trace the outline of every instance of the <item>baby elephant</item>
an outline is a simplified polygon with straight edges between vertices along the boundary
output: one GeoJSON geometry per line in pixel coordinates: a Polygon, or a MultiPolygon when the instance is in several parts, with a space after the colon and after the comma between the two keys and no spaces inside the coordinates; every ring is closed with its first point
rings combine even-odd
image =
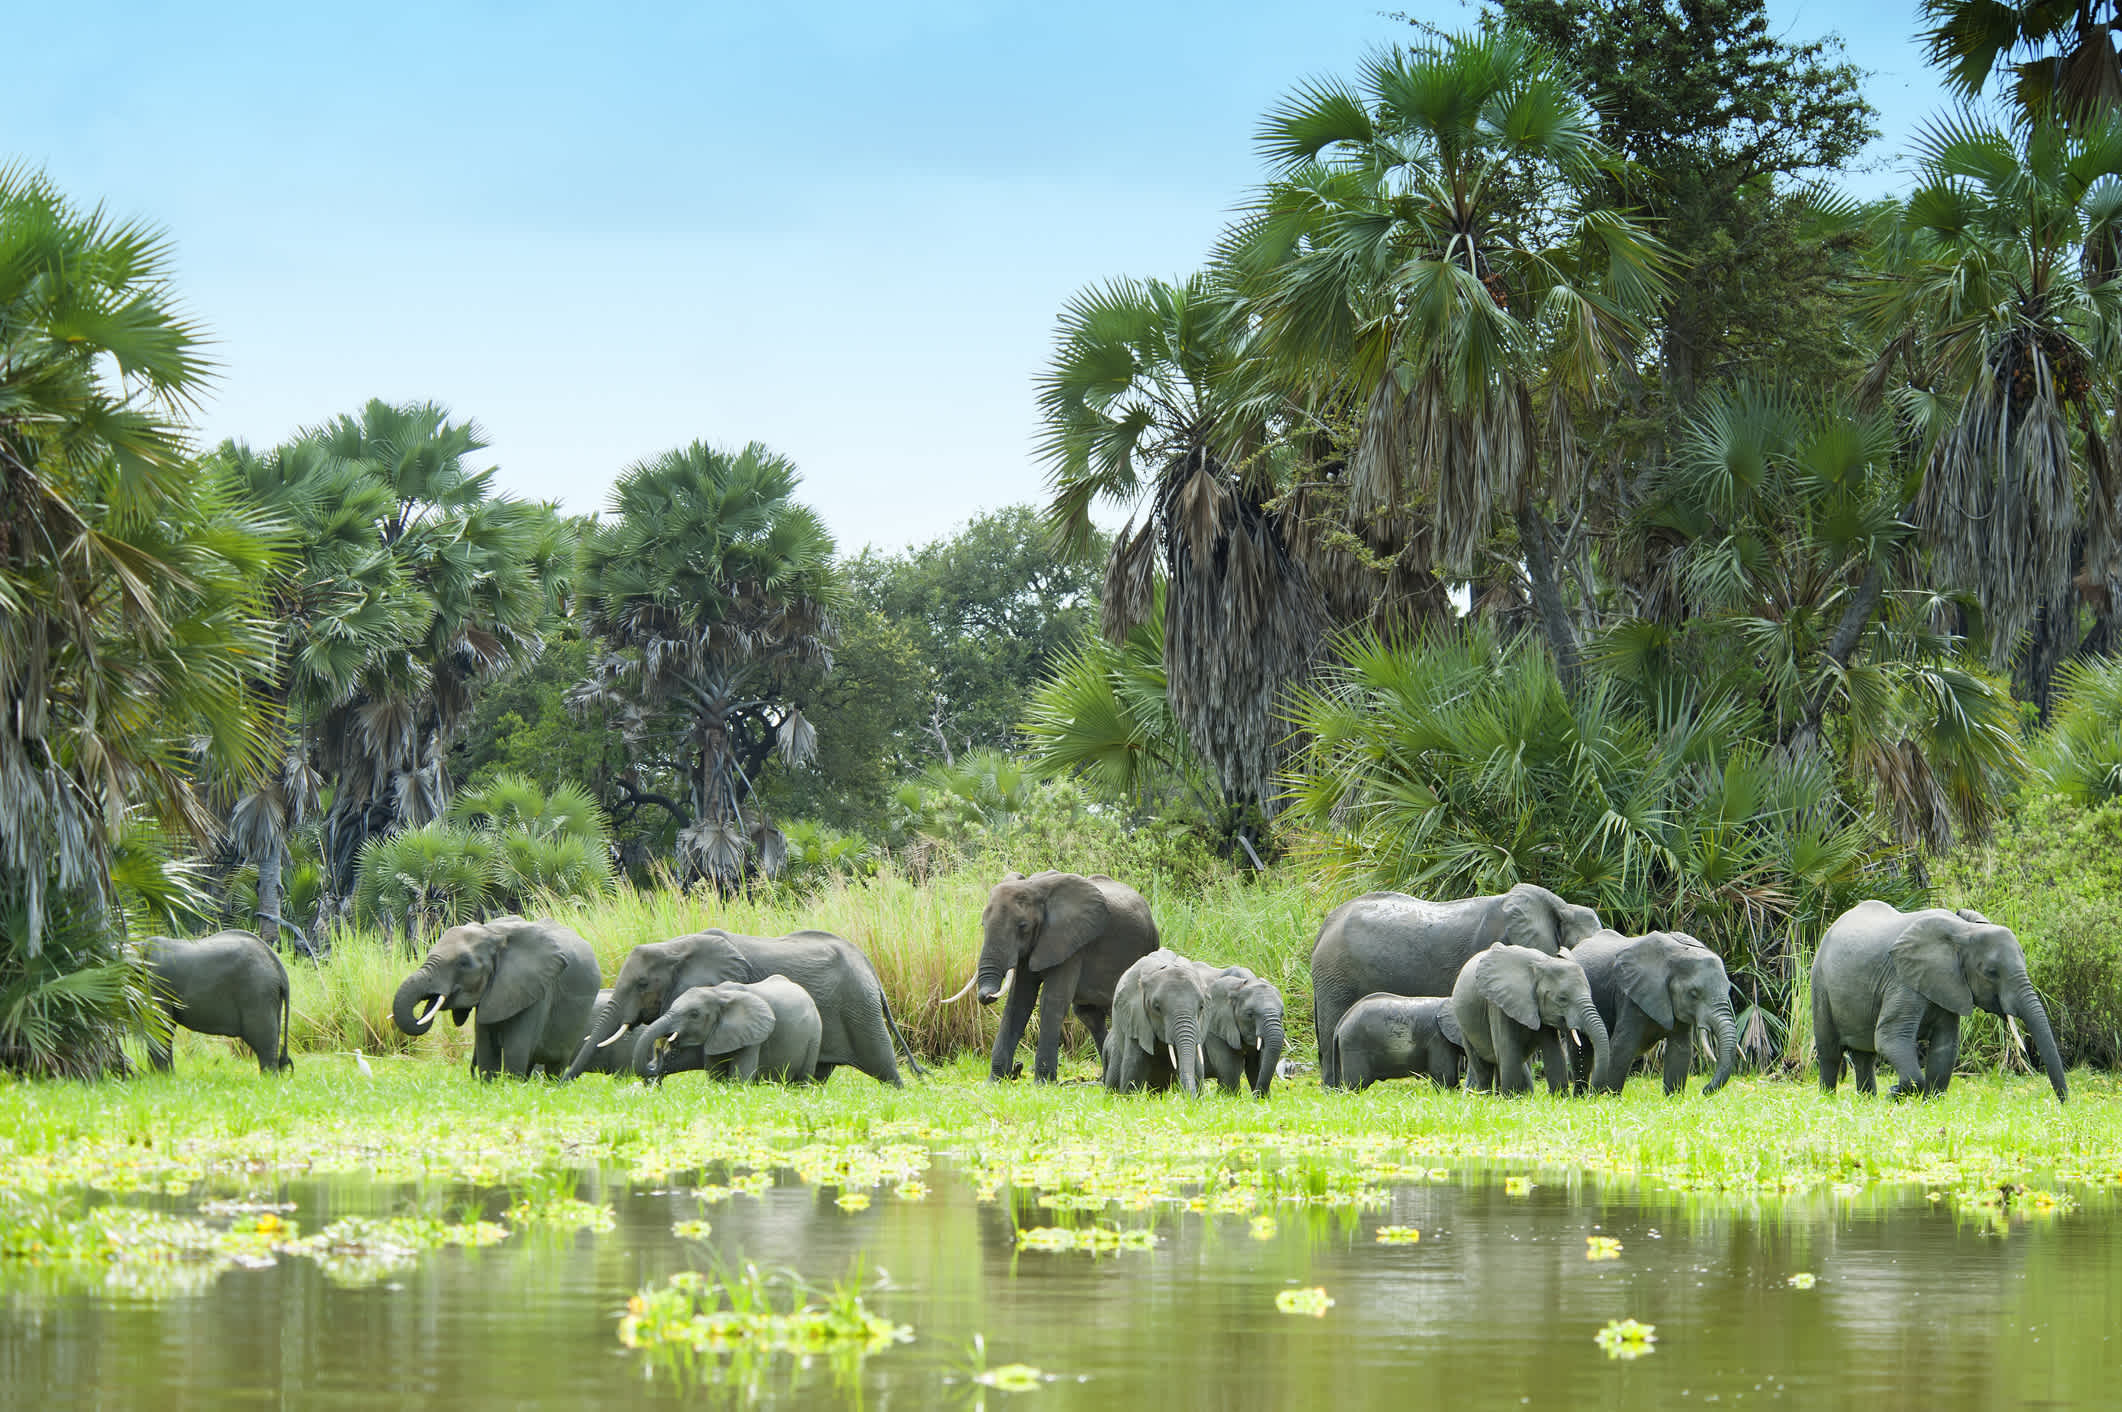
{"type": "Polygon", "coordinates": [[[1668,1096],[1684,1092],[1692,1056],[1693,1036],[1699,1031],[1715,1036],[1716,1071],[1702,1092],[1712,1095],[1729,1080],[1736,1060],[1736,1031],[1729,978],[1721,959],[1689,934],[1658,931],[1634,938],[1603,929],[1564,953],[1584,968],[1601,1018],[1609,1024],[1611,1072],[1590,1071],[1590,1085],[1603,1091],[1620,1092],[1637,1057],[1664,1039],[1664,1089],[1668,1096]]]}
{"type": "MultiPolygon", "coordinates": [[[[152,975],[156,1002],[173,1024],[200,1033],[242,1038],[251,1049],[264,1073],[290,1068],[287,1047],[290,982],[278,955],[253,933],[227,929],[195,942],[156,936],[146,941],[143,958],[152,975]]],[[[172,1061],[169,1043],[148,1037],[149,1062],[157,1070],[169,1070],[172,1061]]]]}
{"type": "Polygon", "coordinates": [[[1573,1028],[1588,1038],[1593,1050],[1593,1073],[1606,1071],[1610,1041],[1582,967],[1570,959],[1498,942],[1464,963],[1451,998],[1468,1057],[1468,1088],[1513,1093],[1531,1089],[1528,1059],[1535,1044],[1540,1049],[1550,1091],[1559,1094],[1569,1089],[1571,1075],[1563,1041],[1564,1032],[1573,1028]]]}
{"type": "Polygon", "coordinates": [[[1229,1093],[1249,1088],[1256,1098],[1266,1098],[1284,1047],[1284,1005],[1280,990],[1245,967],[1233,966],[1219,970],[1203,965],[1202,971],[1207,990],[1202,1029],[1202,1052],[1205,1068],[1229,1093]]]}
{"type": "Polygon", "coordinates": [[[1436,1084],[1449,1089],[1458,1086],[1466,1049],[1451,999],[1440,997],[1408,997],[1374,992],[1346,1011],[1332,1040],[1336,1053],[1336,1070],[1344,1087],[1360,1090],[1377,1080],[1426,1075],[1436,1084]]]}
{"type": "Polygon", "coordinates": [[[1144,1088],[1160,1092],[1176,1082],[1189,1097],[1199,1095],[1202,1050],[1201,1023],[1207,1000],[1206,967],[1162,948],[1133,962],[1115,984],[1110,1028],[1104,1044],[1103,1082],[1110,1091],[1121,1092],[1144,1088]]]}
{"type": "Polygon", "coordinates": [[[663,1016],[650,1025],[637,1043],[645,1075],[658,1081],[667,1073],[696,1068],[733,1069],[738,1079],[810,1080],[814,1075],[821,1046],[822,1020],[808,992],[786,977],[770,976],[756,982],[693,987],[682,993],[663,1016]]]}

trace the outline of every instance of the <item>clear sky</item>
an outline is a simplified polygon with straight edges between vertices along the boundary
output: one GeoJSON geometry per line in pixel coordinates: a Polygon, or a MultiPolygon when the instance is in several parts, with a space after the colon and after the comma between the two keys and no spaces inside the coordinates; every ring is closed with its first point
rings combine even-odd
{"type": "MultiPolygon", "coordinates": [[[[1385,9],[1461,28],[1474,12],[1452,0],[980,3],[399,3],[71,0],[14,14],[0,158],[42,165],[69,195],[169,229],[187,302],[214,335],[220,376],[202,414],[204,434],[267,444],[373,397],[436,400],[485,427],[506,490],[593,511],[626,464],[688,441],[763,441],[794,458],[844,549],[936,538],[977,511],[1043,496],[1032,388],[1061,302],[1079,286],[1120,274],[1176,276],[1194,267],[1259,172],[1250,144],[1259,113],[1303,77],[1349,71],[1364,50],[1409,34],[1385,9]]],[[[1945,102],[1913,43],[1915,5],[1771,0],[1778,27],[1795,40],[1841,31],[1887,129],[1863,190],[1895,188],[1908,134],[1945,102]]]]}

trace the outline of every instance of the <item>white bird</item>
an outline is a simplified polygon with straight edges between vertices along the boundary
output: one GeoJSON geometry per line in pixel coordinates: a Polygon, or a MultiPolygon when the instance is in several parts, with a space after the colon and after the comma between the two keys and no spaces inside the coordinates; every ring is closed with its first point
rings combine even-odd
{"type": "Polygon", "coordinates": [[[364,1078],[373,1079],[373,1072],[361,1050],[357,1048],[350,1052],[355,1059],[359,1071],[364,1078]]]}

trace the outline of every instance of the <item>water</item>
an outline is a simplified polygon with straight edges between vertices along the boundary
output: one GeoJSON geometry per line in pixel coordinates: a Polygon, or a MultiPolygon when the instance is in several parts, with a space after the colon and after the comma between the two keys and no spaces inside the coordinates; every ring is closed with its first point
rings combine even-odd
{"type": "MultiPolygon", "coordinates": [[[[770,1360],[755,1389],[763,1406],[964,1407],[1238,1412],[1299,1407],[1898,1408],[2114,1407],[2122,1404],[2122,1221],[2104,1197],[2055,1216],[1997,1222],[1909,1191],[1752,1204],[1657,1195],[1560,1177],[1513,1195],[1497,1175],[1396,1187],[1384,1211],[1280,1208],[1272,1237],[1257,1240],[1247,1216],[1173,1210],[1122,1215],[1123,1227],[1156,1220],[1158,1246],[1100,1256],[1018,1252],[1008,1202],[984,1202],[943,1163],[918,1203],[879,1191],[870,1210],[842,1211],[827,1191],[790,1184],[705,1207],[686,1194],[586,1180],[582,1194],[615,1206],[617,1227],[604,1234],[531,1231],[484,1250],[438,1250],[374,1288],[337,1287],[307,1258],[222,1274],[205,1293],[144,1302],[70,1290],[17,1269],[0,1288],[0,1407],[314,1408],[737,1405],[743,1389],[681,1386],[617,1344],[616,1321],[629,1295],[677,1270],[705,1266],[705,1246],[673,1238],[672,1222],[706,1216],[721,1255],[830,1285],[859,1258],[889,1282],[866,1300],[917,1334],[837,1377],[826,1361],[770,1360]],[[990,1366],[1025,1362],[1057,1376],[1037,1391],[1013,1395],[973,1383],[975,1334],[990,1366]],[[1602,1324],[1628,1316],[1656,1326],[1655,1352],[1632,1361],[1610,1360],[1593,1341],[1602,1324]],[[1275,1294],[1294,1285],[1323,1287],[1335,1303],[1321,1318],[1277,1312],[1275,1294]],[[1382,1224],[1418,1227],[1418,1244],[1379,1245],[1373,1233],[1382,1224]],[[1618,1259],[1587,1259],[1591,1235],[1620,1240],[1618,1259]]],[[[293,1202],[305,1231],[341,1215],[472,1203],[498,1215],[504,1194],[355,1182],[293,1183],[252,1195],[293,1202]]],[[[1068,1220],[1026,1205],[1027,1222],[1068,1220]]]]}

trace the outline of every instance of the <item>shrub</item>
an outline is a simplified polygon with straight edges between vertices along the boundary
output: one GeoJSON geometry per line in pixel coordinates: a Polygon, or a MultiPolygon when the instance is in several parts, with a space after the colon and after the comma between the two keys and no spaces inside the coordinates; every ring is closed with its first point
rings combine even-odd
{"type": "Polygon", "coordinates": [[[2029,756],[2036,777],[2076,804],[2089,806],[2122,797],[2122,657],[2065,664],[2050,727],[2035,742],[2029,756]]]}
{"type": "Polygon", "coordinates": [[[2032,978],[2042,997],[2066,1063],[2113,1067],[2122,1062],[2122,928],[2116,927],[2118,907],[2122,907],[2122,798],[2086,808],[2059,794],[2027,796],[2017,814],[1983,846],[1964,847],[1937,864],[1938,905],[1972,908],[2015,931],[2025,949],[2032,978]]]}

